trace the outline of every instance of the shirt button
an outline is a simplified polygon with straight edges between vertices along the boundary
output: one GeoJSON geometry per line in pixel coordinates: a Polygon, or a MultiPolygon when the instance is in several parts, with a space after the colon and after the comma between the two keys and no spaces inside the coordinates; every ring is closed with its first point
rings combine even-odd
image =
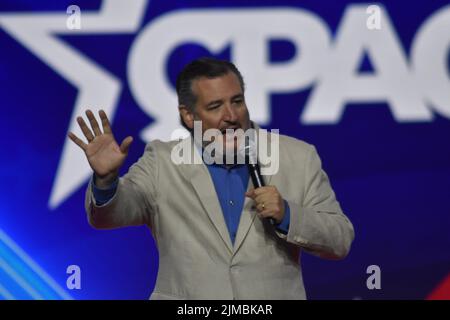
{"type": "Polygon", "coordinates": [[[229,203],[232,207],[234,204],[235,203],[231,200],[230,199],[229,203]]]}

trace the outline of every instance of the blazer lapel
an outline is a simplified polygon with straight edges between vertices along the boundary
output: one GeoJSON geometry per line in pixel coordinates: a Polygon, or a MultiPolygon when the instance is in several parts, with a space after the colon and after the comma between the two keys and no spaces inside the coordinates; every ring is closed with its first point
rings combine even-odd
{"type": "MultiPolygon", "coordinates": [[[[238,229],[235,240],[234,247],[234,256],[241,246],[247,235],[254,220],[256,216],[256,209],[252,209],[254,202],[251,198],[246,197],[241,215],[238,229]]],[[[278,156],[279,150],[275,151],[271,149],[271,134],[267,133],[268,140],[267,142],[268,150],[270,150],[272,155],[278,156]]],[[[270,185],[271,180],[273,175],[262,175],[265,185],[270,185]]],[[[250,177],[249,180],[247,191],[254,187],[250,177]]],[[[268,168],[271,164],[260,164],[261,168],[268,168]]],[[[260,129],[258,125],[254,124],[256,130],[259,132],[260,129]]],[[[279,159],[275,159],[275,161],[279,161],[279,159]]]]}
{"type": "MultiPolygon", "coordinates": [[[[248,233],[251,226],[256,216],[256,210],[251,208],[254,202],[250,197],[245,197],[243,208],[240,219],[234,245],[233,256],[238,251],[243,242],[243,241],[248,233]]],[[[253,184],[250,178],[248,184],[247,191],[253,188],[253,184]]]]}
{"type": "Polygon", "coordinates": [[[181,164],[181,171],[188,181],[192,184],[203,207],[207,213],[212,223],[231,254],[233,251],[233,247],[223,214],[212,179],[211,178],[208,170],[202,160],[197,149],[195,147],[193,141],[189,137],[182,142],[185,143],[191,143],[193,156],[195,159],[193,164],[181,164]]]}

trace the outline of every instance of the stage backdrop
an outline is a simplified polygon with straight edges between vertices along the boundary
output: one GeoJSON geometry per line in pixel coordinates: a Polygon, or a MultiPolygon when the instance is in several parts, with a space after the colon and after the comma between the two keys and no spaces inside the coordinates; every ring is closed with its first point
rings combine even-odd
{"type": "Polygon", "coordinates": [[[197,57],[208,55],[233,60],[241,70],[247,83],[246,95],[251,118],[266,128],[278,128],[281,133],[302,139],[316,146],[344,211],[354,223],[356,237],[350,255],[344,261],[327,261],[303,254],[302,261],[306,288],[310,299],[422,299],[444,296],[447,277],[450,271],[450,7],[447,1],[390,1],[375,3],[348,1],[198,1],[127,0],[69,1],[0,0],[0,103],[1,107],[0,210],[0,297],[6,299],[147,299],[153,290],[158,269],[158,254],[149,231],[144,226],[97,232],[88,225],[84,210],[84,192],[91,173],[83,154],[67,137],[69,129],[77,132],[75,118],[87,108],[107,110],[117,139],[132,135],[135,139],[122,174],[143,152],[145,143],[157,138],[167,140],[178,126],[177,103],[174,88],[175,77],[184,64],[197,57]]]}

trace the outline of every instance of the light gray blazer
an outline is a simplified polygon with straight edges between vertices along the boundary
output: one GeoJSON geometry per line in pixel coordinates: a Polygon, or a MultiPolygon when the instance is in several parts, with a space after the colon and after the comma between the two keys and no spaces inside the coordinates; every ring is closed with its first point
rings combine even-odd
{"type": "MultiPolygon", "coordinates": [[[[343,213],[332,189],[315,148],[307,143],[287,136],[279,135],[280,163],[278,173],[264,177],[267,185],[274,185],[289,204],[290,210],[290,220],[289,233],[285,235],[277,231],[264,219],[260,219],[252,207],[254,201],[246,197],[234,245],[231,241],[214,185],[205,164],[185,164],[175,165],[171,160],[171,150],[180,141],[164,142],[157,140],[148,143],[142,156],[119,181],[118,188],[113,198],[106,204],[97,207],[91,189],[92,180],[88,185],[85,204],[89,222],[94,228],[107,229],[128,226],[146,225],[150,228],[159,251],[159,269],[156,284],[150,299],[306,299],[300,263],[300,254],[302,250],[327,259],[341,259],[347,255],[354,237],[353,225],[343,213]]],[[[248,188],[253,187],[250,179],[248,188]]],[[[182,143],[190,142],[188,137],[182,143]]]]}

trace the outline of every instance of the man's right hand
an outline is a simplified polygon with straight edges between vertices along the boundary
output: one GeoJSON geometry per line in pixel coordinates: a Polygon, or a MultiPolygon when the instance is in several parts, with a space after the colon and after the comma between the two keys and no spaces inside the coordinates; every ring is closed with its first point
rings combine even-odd
{"type": "Polygon", "coordinates": [[[86,114],[93,131],[88,127],[82,117],[77,117],[77,121],[82,131],[88,142],[87,144],[70,131],[68,134],[69,138],[84,151],[90,166],[96,175],[96,185],[100,188],[108,187],[119,175],[119,170],[126,158],[130,146],[133,140],[131,136],[126,137],[119,147],[113,135],[109,121],[104,111],[100,109],[99,114],[103,128],[103,134],[101,131],[98,123],[91,110],[87,109],[86,114]]]}

